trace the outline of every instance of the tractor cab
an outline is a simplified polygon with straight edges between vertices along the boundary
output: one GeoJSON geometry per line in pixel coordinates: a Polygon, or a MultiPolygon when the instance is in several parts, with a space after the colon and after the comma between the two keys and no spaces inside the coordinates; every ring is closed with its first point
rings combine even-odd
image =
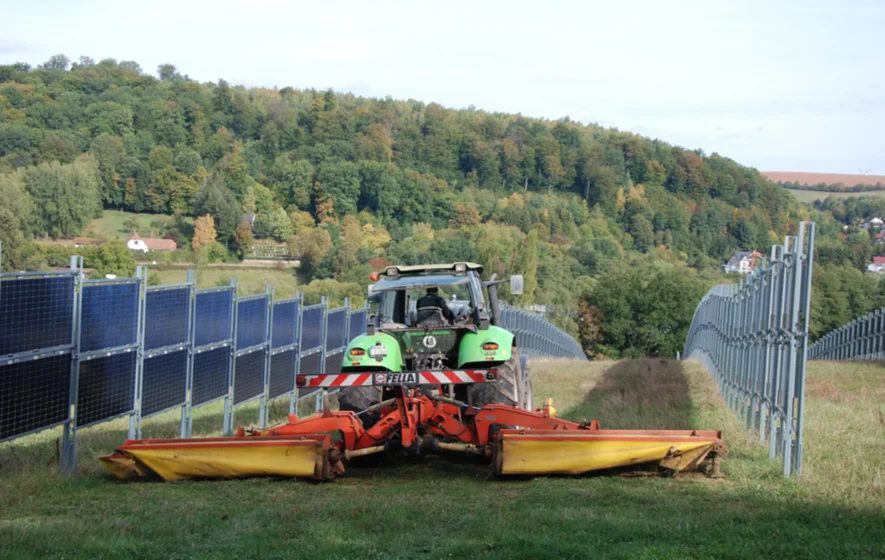
{"type": "Polygon", "coordinates": [[[392,266],[372,275],[373,284],[369,287],[370,301],[375,309],[370,315],[366,333],[352,340],[342,362],[343,371],[407,371],[455,369],[466,365],[487,367],[505,362],[510,359],[514,343],[513,334],[498,326],[497,280],[482,282],[482,266],[474,263],[460,263],[414,266],[392,266]]]}
{"type": "Polygon", "coordinates": [[[388,267],[370,288],[370,301],[378,308],[369,321],[367,336],[378,336],[382,333],[396,340],[401,356],[400,367],[409,370],[454,368],[458,363],[460,346],[465,334],[489,330],[491,320],[484,297],[480,278],[481,266],[469,263],[457,263],[449,265],[431,265],[419,267],[388,267]]]}
{"type": "Polygon", "coordinates": [[[465,328],[474,331],[480,328],[488,328],[490,320],[476,268],[457,271],[424,270],[419,273],[401,274],[396,267],[390,267],[379,281],[371,287],[371,301],[379,307],[374,326],[383,330],[436,327],[450,327],[465,328]],[[432,292],[435,297],[428,297],[432,292]]]}

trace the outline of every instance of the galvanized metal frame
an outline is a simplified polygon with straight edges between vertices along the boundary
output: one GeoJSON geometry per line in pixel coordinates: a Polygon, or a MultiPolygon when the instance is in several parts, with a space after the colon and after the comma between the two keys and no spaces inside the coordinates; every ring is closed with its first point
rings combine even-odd
{"type": "Polygon", "coordinates": [[[299,390],[296,382],[298,374],[300,371],[300,361],[302,338],[302,329],[303,299],[303,294],[296,294],[297,303],[296,328],[295,336],[296,344],[295,348],[296,352],[294,359],[293,378],[293,389],[289,396],[289,414],[296,414],[299,400],[299,390]]]}
{"type": "Polygon", "coordinates": [[[770,458],[782,456],[784,476],[801,475],[804,422],[804,401],[815,226],[814,222],[802,222],[797,236],[787,236],[783,245],[772,247],[771,257],[737,284],[719,285],[711,289],[698,306],[682,354],[683,358],[699,359],[709,370],[726,404],[740,419],[745,428],[759,431],[760,444],[768,438],[770,458]]]}
{"type": "MultiPolygon", "coordinates": [[[[194,270],[187,270],[186,282],[155,286],[144,286],[144,307],[142,313],[139,342],[138,371],[137,385],[139,408],[136,418],[136,433],[138,438],[142,437],[142,421],[180,407],[180,437],[186,437],[190,434],[192,427],[190,419],[194,348],[196,276],[194,270]],[[188,290],[188,303],[186,333],[187,340],[148,350],[144,348],[145,341],[146,305],[148,293],[183,289],[188,290]],[[158,410],[152,411],[148,414],[143,414],[142,407],[144,400],[143,388],[144,378],[144,360],[171,353],[185,351],[185,380],[182,401],[158,410]]],[[[146,269],[142,276],[147,277],[146,269]]]]}
{"type": "Polygon", "coordinates": [[[267,284],[265,292],[267,299],[267,310],[265,320],[264,364],[263,391],[259,403],[259,428],[263,429],[267,427],[268,419],[268,404],[270,397],[270,377],[272,353],[273,310],[274,306],[274,287],[267,284]]]}
{"type": "MultiPolygon", "coordinates": [[[[235,310],[236,301],[237,287],[236,280],[232,278],[228,286],[213,287],[207,288],[197,288],[195,291],[195,299],[199,294],[217,292],[231,292],[231,309],[228,318],[230,328],[226,339],[209,343],[204,345],[194,347],[191,368],[191,389],[193,389],[193,362],[196,358],[196,355],[225,347],[229,348],[228,367],[228,380],[230,380],[230,370],[232,361],[230,356],[233,352],[232,348],[234,343],[235,331],[235,310]]],[[[225,398],[227,394],[225,394],[195,405],[192,405],[191,409],[201,407],[225,398]]],[[[192,430],[188,428],[188,435],[185,437],[190,437],[192,430]]],[[[196,302],[194,308],[196,313],[196,302]]],[[[196,319],[194,326],[196,328],[196,319]]],[[[193,334],[195,340],[195,331],[193,334]]]]}
{"type": "Polygon", "coordinates": [[[579,344],[569,335],[545,319],[542,315],[520,309],[507,305],[501,305],[501,325],[515,334],[518,346],[522,355],[534,357],[565,357],[585,360],[586,356],[579,344]]]}
{"type": "Polygon", "coordinates": [[[885,307],[871,312],[863,316],[856,318],[824,335],[808,348],[808,357],[812,360],[857,360],[872,361],[885,359],[885,307]]]}

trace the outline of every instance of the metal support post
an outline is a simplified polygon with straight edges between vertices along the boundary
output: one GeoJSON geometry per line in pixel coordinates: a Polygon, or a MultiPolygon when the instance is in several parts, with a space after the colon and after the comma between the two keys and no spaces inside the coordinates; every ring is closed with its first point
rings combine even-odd
{"type": "Polygon", "coordinates": [[[297,405],[299,397],[299,389],[296,382],[300,369],[300,356],[302,349],[302,321],[303,293],[296,294],[297,310],[295,332],[295,339],[297,343],[294,360],[293,377],[293,390],[290,394],[289,414],[297,414],[297,405]]]}
{"type": "Polygon", "coordinates": [[[259,401],[259,428],[263,429],[267,427],[269,414],[270,382],[272,351],[273,305],[274,293],[274,289],[272,285],[266,285],[265,293],[267,297],[267,306],[264,339],[265,343],[264,356],[263,391],[259,401]]]}
{"type": "MultiPolygon", "coordinates": [[[[319,356],[319,363],[318,367],[320,372],[326,372],[326,346],[328,327],[328,315],[329,303],[326,295],[321,297],[322,311],[321,333],[320,340],[321,344],[319,356]]],[[[327,393],[326,389],[321,389],[316,391],[315,404],[315,411],[323,410],[324,406],[324,400],[327,393]]]]}
{"type": "Polygon", "coordinates": [[[82,309],[82,257],[76,256],[70,256],[70,268],[74,276],[73,297],[73,309],[71,325],[71,338],[72,342],[68,405],[68,419],[64,425],[60,458],[62,472],[66,474],[72,474],[76,471],[77,457],[77,445],[76,441],[79,382],[80,348],[82,309]]]}
{"type": "Polygon", "coordinates": [[[231,278],[230,283],[233,288],[232,315],[232,340],[229,347],[230,351],[228,378],[228,391],[224,398],[223,427],[223,435],[228,436],[233,436],[234,416],[234,391],[236,372],[237,330],[239,290],[236,278],[231,278]]]}
{"type": "Polygon", "coordinates": [[[796,440],[794,448],[794,458],[793,463],[796,474],[801,476],[802,472],[804,417],[804,398],[807,368],[808,334],[810,316],[810,306],[812,283],[815,234],[815,222],[807,222],[803,225],[807,228],[807,251],[804,258],[805,264],[801,280],[802,294],[800,302],[802,317],[802,322],[801,326],[803,335],[800,342],[800,360],[796,375],[796,386],[795,395],[797,395],[796,424],[796,440]]]}
{"type": "Polygon", "coordinates": [[[136,270],[136,276],[139,280],[139,300],[138,313],[137,336],[136,364],[133,412],[130,416],[129,439],[141,439],[141,416],[142,400],[144,353],[146,309],[147,267],[139,266],[136,270]]]}
{"type": "Polygon", "coordinates": [[[196,315],[196,275],[194,270],[189,269],[187,272],[187,282],[190,286],[189,296],[188,329],[185,402],[182,408],[181,428],[180,437],[185,438],[191,437],[192,431],[192,405],[195,347],[196,315]]]}

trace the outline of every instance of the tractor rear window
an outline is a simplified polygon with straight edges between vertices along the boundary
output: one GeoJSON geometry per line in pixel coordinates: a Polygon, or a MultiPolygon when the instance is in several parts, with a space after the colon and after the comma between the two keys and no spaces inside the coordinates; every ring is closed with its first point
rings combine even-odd
{"type": "MultiPolygon", "coordinates": [[[[382,322],[405,324],[411,326],[413,322],[413,316],[417,310],[419,300],[428,293],[425,287],[418,289],[386,291],[380,294],[381,300],[380,310],[382,322]],[[408,307],[409,314],[405,315],[408,307]]],[[[446,304],[456,317],[460,318],[468,316],[472,307],[469,287],[467,283],[438,286],[439,290],[438,295],[445,299],[446,304]]]]}

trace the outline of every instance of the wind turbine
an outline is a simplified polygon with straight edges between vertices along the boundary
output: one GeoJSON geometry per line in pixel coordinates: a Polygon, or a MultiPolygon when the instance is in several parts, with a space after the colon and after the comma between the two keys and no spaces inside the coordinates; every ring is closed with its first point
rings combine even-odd
{"type": "Polygon", "coordinates": [[[858,170],[860,173],[860,174],[865,176],[868,175],[872,168],[870,168],[865,171],[864,171],[860,168],[858,168],[858,170]]]}

